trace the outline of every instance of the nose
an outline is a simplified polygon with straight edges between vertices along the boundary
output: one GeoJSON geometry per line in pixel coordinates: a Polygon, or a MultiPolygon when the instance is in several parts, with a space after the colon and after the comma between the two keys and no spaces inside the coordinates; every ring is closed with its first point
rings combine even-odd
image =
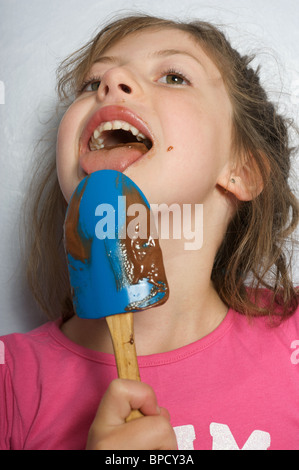
{"type": "Polygon", "coordinates": [[[124,98],[125,95],[130,95],[139,93],[141,88],[138,82],[131,72],[120,67],[116,67],[109,70],[103,75],[98,91],[98,100],[103,101],[109,97],[116,100],[124,98]]]}

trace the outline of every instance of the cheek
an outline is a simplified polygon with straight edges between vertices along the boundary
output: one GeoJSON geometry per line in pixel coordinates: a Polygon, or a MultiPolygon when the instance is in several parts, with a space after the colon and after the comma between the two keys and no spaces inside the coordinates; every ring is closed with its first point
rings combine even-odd
{"type": "Polygon", "coordinates": [[[192,203],[201,203],[214,191],[218,178],[230,155],[230,140],[227,136],[230,132],[230,126],[225,127],[217,117],[201,111],[196,111],[197,121],[192,113],[187,120],[181,113],[180,118],[176,117],[171,123],[175,125],[165,125],[164,129],[167,140],[165,143],[165,151],[159,160],[159,173],[163,182],[165,182],[164,191],[165,198],[169,198],[169,202],[192,203]],[[169,146],[174,148],[167,152],[169,146]]]}
{"type": "Polygon", "coordinates": [[[77,114],[73,108],[71,107],[65,114],[61,121],[58,131],[56,146],[56,163],[58,180],[63,194],[67,202],[79,182],[78,173],[78,143],[77,132],[78,126],[77,119],[77,114]]]}
{"type": "Polygon", "coordinates": [[[57,161],[63,160],[72,154],[76,154],[76,131],[78,127],[77,120],[77,114],[74,108],[70,107],[63,117],[60,123],[58,131],[57,140],[57,161]]]}

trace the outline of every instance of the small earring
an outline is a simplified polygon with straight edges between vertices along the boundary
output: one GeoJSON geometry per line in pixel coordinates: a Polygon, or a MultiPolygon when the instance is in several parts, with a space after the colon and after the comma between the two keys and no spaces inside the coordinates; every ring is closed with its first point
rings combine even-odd
{"type": "Polygon", "coordinates": [[[235,182],[237,181],[233,178],[231,178],[230,182],[233,184],[237,183],[235,182]]]}

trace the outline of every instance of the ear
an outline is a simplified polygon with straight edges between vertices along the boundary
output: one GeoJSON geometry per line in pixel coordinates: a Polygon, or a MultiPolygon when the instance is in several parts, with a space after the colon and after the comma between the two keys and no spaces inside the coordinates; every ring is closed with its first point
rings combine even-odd
{"type": "Polygon", "coordinates": [[[264,187],[263,179],[257,164],[252,157],[250,164],[247,162],[236,168],[226,167],[217,180],[217,183],[225,192],[234,195],[239,201],[250,201],[256,198],[262,191],[264,187]]]}

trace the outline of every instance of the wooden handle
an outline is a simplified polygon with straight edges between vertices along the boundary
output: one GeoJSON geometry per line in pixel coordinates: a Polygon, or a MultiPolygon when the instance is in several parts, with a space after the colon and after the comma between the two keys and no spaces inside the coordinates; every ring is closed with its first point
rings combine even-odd
{"type": "MultiPolygon", "coordinates": [[[[112,340],[118,373],[119,378],[140,381],[140,377],[138,365],[135,345],[133,321],[133,312],[127,312],[129,313],[113,315],[106,317],[106,321],[108,325],[112,340]]],[[[132,410],[130,414],[126,419],[126,422],[142,417],[142,413],[138,410],[132,410]]]]}

